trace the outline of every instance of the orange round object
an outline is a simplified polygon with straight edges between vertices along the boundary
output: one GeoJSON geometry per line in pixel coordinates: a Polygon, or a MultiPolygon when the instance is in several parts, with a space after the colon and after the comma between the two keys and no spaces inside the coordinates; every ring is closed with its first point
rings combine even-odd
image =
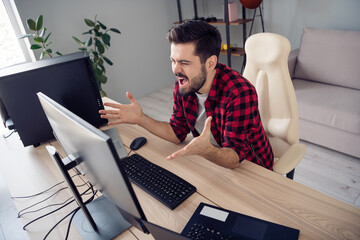
{"type": "Polygon", "coordinates": [[[262,1],[263,0],[239,0],[242,5],[246,8],[250,9],[254,9],[260,6],[260,5],[262,1]]]}

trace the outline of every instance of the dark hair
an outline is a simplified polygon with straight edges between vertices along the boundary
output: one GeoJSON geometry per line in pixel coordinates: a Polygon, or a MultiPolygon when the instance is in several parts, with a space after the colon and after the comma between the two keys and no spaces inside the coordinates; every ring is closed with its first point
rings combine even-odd
{"type": "Polygon", "coordinates": [[[197,20],[188,20],[170,29],[167,35],[168,42],[177,44],[195,42],[195,55],[199,56],[201,63],[204,63],[207,59],[213,55],[215,55],[219,58],[221,47],[221,36],[217,28],[203,21],[197,20]]]}

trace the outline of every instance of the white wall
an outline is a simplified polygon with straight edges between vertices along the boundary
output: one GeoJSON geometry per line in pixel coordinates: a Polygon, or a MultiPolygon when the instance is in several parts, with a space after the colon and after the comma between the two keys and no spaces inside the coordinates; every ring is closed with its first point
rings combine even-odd
{"type": "MultiPolygon", "coordinates": [[[[174,80],[169,59],[170,52],[168,43],[165,36],[169,28],[173,26],[173,22],[178,20],[178,16],[176,0],[107,0],[103,1],[87,0],[63,0],[59,1],[39,0],[15,0],[23,21],[29,18],[34,18],[43,13],[45,26],[52,32],[53,50],[58,50],[65,54],[76,50],[78,46],[70,37],[74,35],[78,36],[87,29],[82,18],[93,18],[97,13],[100,21],[109,26],[118,28],[122,32],[121,36],[113,34],[111,52],[107,55],[114,63],[114,67],[107,67],[109,80],[104,88],[110,98],[123,102],[127,102],[125,95],[126,90],[132,92],[135,97],[140,97],[165,86],[172,84],[174,80]]],[[[329,29],[360,30],[360,0],[263,0],[265,31],[281,34],[289,39],[293,49],[298,47],[303,29],[306,26],[329,29]]],[[[218,18],[223,18],[223,7],[222,0],[197,0],[198,6],[198,15],[206,17],[213,15],[218,18]]],[[[183,19],[194,17],[194,13],[192,0],[181,0],[183,19]]],[[[242,26],[231,27],[231,36],[232,42],[242,47],[242,26]]],[[[241,71],[242,57],[232,57],[232,68],[241,71]]],[[[253,33],[261,32],[260,18],[256,18],[253,33]]],[[[219,26],[220,32],[225,36],[225,27],[219,26]]],[[[235,0],[238,4],[239,17],[241,15],[241,6],[239,1],[235,0]]],[[[221,62],[227,63],[226,55],[220,57],[221,62]]],[[[247,17],[252,16],[253,10],[247,10],[247,17]]],[[[247,26],[248,32],[250,27],[249,22],[247,26]]],[[[222,38],[225,44],[225,37],[222,38]]]]}
{"type": "MultiPolygon", "coordinates": [[[[35,19],[42,13],[44,17],[44,26],[53,34],[49,37],[53,43],[51,46],[52,50],[57,50],[64,54],[76,51],[79,47],[71,37],[76,36],[85,42],[87,35],[80,35],[88,29],[83,20],[85,18],[93,19],[97,13],[98,20],[109,27],[114,27],[120,30],[122,34],[112,34],[110,51],[106,55],[115,65],[107,67],[108,82],[104,88],[110,98],[122,102],[128,102],[124,92],[129,91],[136,97],[141,97],[160,88],[172,84],[175,79],[171,71],[170,57],[170,48],[165,36],[169,29],[173,26],[172,22],[176,19],[177,14],[176,1],[162,0],[108,0],[104,1],[88,0],[63,0],[59,1],[39,0],[15,0],[24,25],[27,18],[35,19]]],[[[40,51],[36,51],[37,58],[40,51]]]]}

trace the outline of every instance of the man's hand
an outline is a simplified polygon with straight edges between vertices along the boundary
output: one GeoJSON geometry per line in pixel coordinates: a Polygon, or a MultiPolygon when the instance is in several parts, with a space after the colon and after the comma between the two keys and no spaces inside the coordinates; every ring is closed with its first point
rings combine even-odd
{"type": "Polygon", "coordinates": [[[114,109],[108,110],[100,110],[99,113],[101,114],[101,118],[109,119],[109,125],[113,125],[121,123],[139,124],[141,119],[144,116],[143,111],[140,105],[139,104],[129,92],[126,92],[126,97],[130,100],[130,104],[126,105],[111,103],[104,103],[104,106],[108,106],[114,109]]]}
{"type": "Polygon", "coordinates": [[[208,117],[205,122],[205,125],[201,135],[195,138],[188,144],[183,148],[178,151],[173,153],[169,156],[168,155],[167,160],[169,160],[173,159],[177,157],[189,155],[202,155],[207,152],[210,149],[208,148],[212,148],[216,147],[212,145],[210,141],[211,127],[211,123],[212,117],[208,117]]]}

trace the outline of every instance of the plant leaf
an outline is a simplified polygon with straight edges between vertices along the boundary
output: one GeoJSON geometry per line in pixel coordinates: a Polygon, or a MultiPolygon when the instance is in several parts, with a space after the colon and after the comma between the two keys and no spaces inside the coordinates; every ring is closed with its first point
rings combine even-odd
{"type": "Polygon", "coordinates": [[[42,28],[43,24],[43,17],[44,16],[40,15],[37,20],[36,23],[36,30],[38,31],[42,28]]]}
{"type": "Polygon", "coordinates": [[[96,40],[95,43],[96,47],[97,47],[100,54],[103,54],[105,50],[103,45],[102,44],[99,40],[96,40]]]}
{"type": "Polygon", "coordinates": [[[39,37],[43,37],[45,34],[46,28],[43,28],[40,32],[39,37]]]}
{"type": "Polygon", "coordinates": [[[84,43],[82,42],[77,38],[73,36],[72,38],[77,42],[80,46],[85,47],[84,43]]]}
{"type": "Polygon", "coordinates": [[[32,44],[30,47],[30,49],[35,50],[43,48],[39,45],[37,44],[32,44]]]}
{"type": "Polygon", "coordinates": [[[97,21],[102,29],[106,30],[107,27],[99,21],[97,21]]]}
{"type": "Polygon", "coordinates": [[[45,39],[44,42],[47,42],[51,34],[50,32],[45,39]]]}
{"type": "Polygon", "coordinates": [[[107,82],[107,78],[103,73],[102,75],[98,75],[97,77],[103,85],[104,84],[107,82]]]}
{"type": "Polygon", "coordinates": [[[44,39],[41,37],[35,37],[33,40],[38,43],[40,43],[44,42],[44,39]]]}
{"type": "Polygon", "coordinates": [[[92,45],[92,37],[90,36],[86,42],[85,45],[86,46],[88,47],[92,45]]]}
{"type": "Polygon", "coordinates": [[[26,35],[22,35],[17,38],[21,39],[26,38],[33,36],[33,34],[24,34],[26,35]]]}
{"type": "Polygon", "coordinates": [[[102,33],[95,29],[92,30],[95,32],[95,36],[99,37],[102,36],[102,33]]]}
{"type": "Polygon", "coordinates": [[[110,31],[120,34],[122,33],[118,30],[119,29],[114,28],[110,28],[110,31]]]}
{"type": "Polygon", "coordinates": [[[107,95],[105,91],[101,89],[99,89],[101,97],[107,97],[107,95]]]}
{"type": "Polygon", "coordinates": [[[102,39],[104,43],[108,46],[110,46],[110,40],[111,38],[109,34],[105,33],[106,34],[102,35],[102,39]]]}
{"type": "Polygon", "coordinates": [[[58,51],[56,51],[56,54],[60,56],[62,56],[62,54],[58,51]]]}
{"type": "Polygon", "coordinates": [[[104,55],[103,58],[107,64],[108,63],[109,65],[113,65],[113,62],[106,57],[104,55]]]}
{"type": "Polygon", "coordinates": [[[95,24],[92,20],[88,19],[84,19],[84,20],[87,26],[88,25],[90,27],[94,27],[95,25],[95,24]]]}
{"type": "Polygon", "coordinates": [[[36,31],[36,24],[34,20],[32,19],[27,19],[27,25],[30,30],[36,31]]]}
{"type": "Polygon", "coordinates": [[[94,71],[95,75],[97,75],[98,76],[103,74],[103,71],[99,68],[95,66],[94,71]]]}
{"type": "Polygon", "coordinates": [[[88,31],[81,34],[83,35],[88,34],[92,34],[92,30],[90,30],[88,31]]]}
{"type": "Polygon", "coordinates": [[[87,48],[79,48],[80,51],[87,51],[87,48]]]}

